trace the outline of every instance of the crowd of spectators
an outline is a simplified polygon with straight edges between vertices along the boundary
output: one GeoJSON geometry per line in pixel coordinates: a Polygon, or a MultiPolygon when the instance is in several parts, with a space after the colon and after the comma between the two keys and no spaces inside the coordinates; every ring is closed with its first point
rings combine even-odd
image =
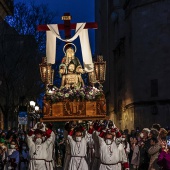
{"type": "MultiPolygon", "coordinates": [[[[130,152],[128,148],[127,154],[129,159],[129,164],[131,164],[131,169],[138,170],[170,170],[170,129],[168,128],[162,128],[160,124],[153,124],[151,128],[144,128],[140,131],[138,127],[136,130],[132,130],[130,134],[129,134],[127,129],[122,132],[122,133],[126,134],[126,142],[129,143],[130,148],[130,152]]],[[[128,146],[127,143],[126,146],[128,146]]]]}

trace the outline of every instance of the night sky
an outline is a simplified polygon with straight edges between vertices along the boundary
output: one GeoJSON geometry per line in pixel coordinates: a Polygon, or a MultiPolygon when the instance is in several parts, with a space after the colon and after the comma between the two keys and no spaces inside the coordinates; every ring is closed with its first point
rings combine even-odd
{"type": "MultiPolygon", "coordinates": [[[[54,12],[56,13],[56,18],[54,19],[54,23],[63,23],[62,19],[61,21],[61,17],[64,13],[68,12],[71,13],[72,18],[71,22],[77,23],[78,22],[95,22],[95,17],[94,0],[83,0],[85,1],[79,0],[36,0],[32,1],[37,3],[35,4],[42,4],[40,3],[47,4],[48,4],[49,9],[54,12]]],[[[89,34],[90,42],[91,46],[92,54],[94,54],[94,33],[95,31],[91,29],[90,31],[89,29],[89,34]]],[[[29,5],[30,1],[28,0],[14,0],[15,3],[22,2],[28,3],[29,5]]]]}

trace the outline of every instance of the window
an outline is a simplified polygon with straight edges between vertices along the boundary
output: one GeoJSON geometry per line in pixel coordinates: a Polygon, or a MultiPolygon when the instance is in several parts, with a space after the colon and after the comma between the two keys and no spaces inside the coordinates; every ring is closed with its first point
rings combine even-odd
{"type": "Polygon", "coordinates": [[[151,79],[151,97],[157,97],[158,95],[158,80],[157,79],[153,79],[152,81],[151,79]]]}

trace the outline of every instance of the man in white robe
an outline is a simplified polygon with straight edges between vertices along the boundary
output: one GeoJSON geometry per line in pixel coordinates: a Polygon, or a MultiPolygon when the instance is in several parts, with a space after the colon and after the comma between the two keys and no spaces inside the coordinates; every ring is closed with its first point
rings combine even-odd
{"type": "Polygon", "coordinates": [[[30,160],[29,165],[29,170],[53,170],[53,167],[51,163],[52,161],[53,160],[49,161],[48,159],[49,155],[48,149],[50,145],[52,142],[52,136],[50,136],[44,143],[42,139],[43,135],[43,132],[41,130],[37,129],[34,131],[33,129],[27,136],[27,142],[29,149],[30,160]]]}
{"type": "Polygon", "coordinates": [[[120,160],[119,157],[119,151],[117,147],[115,142],[113,140],[113,135],[109,133],[106,133],[105,137],[104,139],[99,136],[98,139],[99,137],[100,153],[100,158],[101,162],[99,170],[118,170],[118,164],[120,160]]]}
{"type": "Polygon", "coordinates": [[[87,150],[87,141],[88,139],[84,137],[83,136],[83,130],[82,132],[81,128],[78,127],[74,129],[74,134],[72,129],[72,132],[71,130],[68,136],[68,140],[70,145],[71,153],[71,157],[68,170],[88,170],[88,166],[86,161],[85,158],[87,150]]]}
{"type": "Polygon", "coordinates": [[[52,130],[52,124],[51,123],[47,125],[46,128],[46,134],[45,132],[46,139],[50,138],[51,135],[51,142],[47,150],[48,151],[48,155],[47,160],[50,164],[53,164],[49,166],[53,166],[55,169],[55,134],[52,130]]]}

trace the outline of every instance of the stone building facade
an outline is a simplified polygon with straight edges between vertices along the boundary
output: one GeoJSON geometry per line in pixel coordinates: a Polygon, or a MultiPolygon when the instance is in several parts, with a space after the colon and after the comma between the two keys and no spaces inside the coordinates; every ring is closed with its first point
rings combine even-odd
{"type": "MultiPolygon", "coordinates": [[[[13,0],[0,0],[0,24],[4,24],[3,23],[4,18],[8,15],[12,15],[13,13],[14,4],[13,0]]],[[[1,108],[0,109],[0,128],[3,129],[4,125],[3,116],[1,108]]],[[[0,81],[0,87],[2,83],[2,82],[1,78],[0,81]]],[[[2,102],[1,100],[0,102],[2,102]]]]}
{"type": "Polygon", "coordinates": [[[134,0],[96,0],[96,20],[99,24],[99,28],[96,32],[96,53],[102,53],[107,63],[107,78],[104,86],[108,104],[108,112],[111,116],[119,128],[124,129],[126,128],[131,129],[138,127],[142,128],[145,127],[149,127],[154,123],[159,123],[165,127],[170,125],[170,76],[170,6],[170,0],[142,0],[138,1],[134,0]]]}

